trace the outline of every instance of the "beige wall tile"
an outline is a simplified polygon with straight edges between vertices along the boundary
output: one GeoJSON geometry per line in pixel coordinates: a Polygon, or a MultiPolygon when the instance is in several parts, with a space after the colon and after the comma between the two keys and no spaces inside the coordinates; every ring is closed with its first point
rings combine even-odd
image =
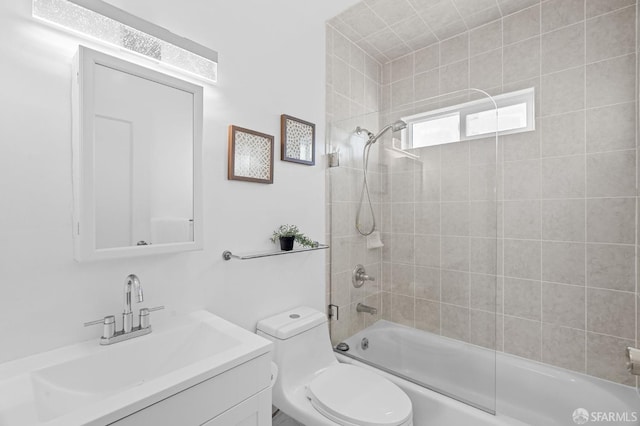
{"type": "Polygon", "coordinates": [[[440,67],[440,93],[445,94],[469,88],[468,87],[469,75],[469,67],[468,60],[464,60],[440,67]]]}
{"type": "Polygon", "coordinates": [[[391,266],[391,292],[394,294],[399,294],[413,297],[415,285],[414,282],[414,274],[413,265],[393,263],[391,266]]]}
{"type": "Polygon", "coordinates": [[[415,264],[419,266],[423,266],[439,268],[440,266],[440,242],[441,238],[438,236],[431,236],[415,235],[415,264]]]}
{"type": "Polygon", "coordinates": [[[622,8],[636,4],[636,0],[586,0],[586,12],[587,18],[590,18],[622,8]]]}
{"type": "Polygon", "coordinates": [[[469,202],[444,202],[439,205],[441,205],[441,231],[442,235],[451,236],[469,236],[469,202]]]}
{"type": "Polygon", "coordinates": [[[541,269],[540,265],[541,255],[541,241],[519,240],[510,240],[508,239],[504,241],[504,274],[509,277],[540,280],[541,274],[541,269]]]}
{"type": "Polygon", "coordinates": [[[470,88],[488,89],[502,86],[502,49],[495,49],[470,58],[470,88]]]}
{"type": "Polygon", "coordinates": [[[636,195],[636,150],[632,150],[593,154],[587,154],[587,197],[593,197],[632,196],[636,195]]]}
{"type": "Polygon", "coordinates": [[[391,241],[391,260],[395,263],[405,263],[410,264],[414,262],[414,240],[419,237],[406,234],[392,234],[391,241]]]}
{"type": "Polygon", "coordinates": [[[472,201],[470,204],[470,209],[469,232],[470,236],[477,237],[496,238],[497,228],[497,207],[495,201],[472,201]]]}
{"type": "Polygon", "coordinates": [[[469,269],[471,272],[488,274],[497,274],[497,241],[495,237],[492,238],[470,238],[469,269]]]}
{"type": "Polygon", "coordinates": [[[542,2],[541,19],[542,23],[541,24],[542,32],[548,32],[584,20],[584,14],[585,4],[584,0],[550,0],[542,2]]]}
{"type": "Polygon", "coordinates": [[[584,349],[585,348],[586,334],[584,331],[570,328],[547,324],[543,324],[542,333],[542,361],[549,364],[575,371],[584,373],[586,369],[586,355],[584,349]]]}
{"type": "Polygon", "coordinates": [[[541,136],[541,155],[544,157],[550,157],[580,154],[584,153],[585,145],[585,111],[578,111],[565,114],[542,117],[540,120],[541,126],[540,130],[541,136]]]}
{"type": "Polygon", "coordinates": [[[474,310],[470,310],[470,343],[485,347],[491,349],[495,349],[496,345],[496,314],[490,312],[474,310]]]}
{"type": "Polygon", "coordinates": [[[634,345],[633,340],[629,340],[593,333],[587,333],[587,374],[624,384],[634,386],[635,382],[634,378],[628,372],[625,367],[627,362],[625,353],[626,347],[634,345]]]}
{"type": "Polygon", "coordinates": [[[421,173],[414,173],[415,200],[418,202],[435,201],[440,201],[441,197],[441,179],[440,170],[436,169],[423,169],[421,173]]]}
{"type": "Polygon", "coordinates": [[[497,275],[493,275],[470,273],[470,306],[472,309],[481,310],[494,313],[497,312],[502,313],[502,279],[498,280],[497,275]]]}
{"type": "Polygon", "coordinates": [[[406,79],[397,81],[391,84],[391,104],[393,108],[397,109],[407,105],[413,102],[414,91],[413,82],[413,78],[406,78],[406,79]]]}
{"type": "Polygon", "coordinates": [[[414,203],[392,203],[392,224],[391,231],[395,233],[414,233],[414,203]]]}
{"type": "Polygon", "coordinates": [[[444,336],[464,341],[469,341],[469,309],[462,307],[446,304],[441,304],[441,329],[444,336]]]}
{"type": "Polygon", "coordinates": [[[469,271],[469,237],[447,237],[443,236],[441,239],[441,267],[444,269],[459,271],[469,271]]]}
{"type": "Polygon", "coordinates": [[[514,201],[504,201],[504,236],[507,238],[522,239],[540,239],[541,235],[541,227],[540,200],[518,200],[514,201]]]}
{"type": "Polygon", "coordinates": [[[506,200],[513,199],[538,199],[540,196],[540,160],[528,160],[524,161],[504,162],[504,197],[506,200]]]}
{"type": "Polygon", "coordinates": [[[633,244],[635,240],[634,230],[635,226],[636,203],[634,198],[603,198],[601,199],[591,199],[587,200],[587,242],[595,242],[633,244]]]}
{"type": "Polygon", "coordinates": [[[579,66],[584,65],[585,61],[585,32],[583,23],[579,23],[551,32],[542,35],[541,46],[541,70],[542,74],[547,74],[579,66]]]}
{"type": "Polygon", "coordinates": [[[470,175],[469,199],[472,201],[492,201],[496,200],[497,170],[496,165],[483,165],[479,166],[471,166],[469,171],[470,175]]]}
{"type": "Polygon", "coordinates": [[[439,74],[440,70],[438,68],[415,75],[414,78],[414,86],[415,90],[414,97],[416,101],[419,101],[431,98],[437,96],[439,92],[439,74]]]}
{"type": "Polygon", "coordinates": [[[542,267],[542,280],[569,284],[584,285],[585,281],[585,245],[581,243],[547,242],[543,240],[541,249],[542,267]]]}
{"type": "Polygon", "coordinates": [[[594,287],[633,292],[635,287],[635,247],[631,245],[597,244],[587,244],[587,286],[594,287]]]}
{"type": "Polygon", "coordinates": [[[440,303],[420,299],[416,299],[415,304],[415,324],[416,328],[438,334],[440,333],[440,303]]]}
{"type": "Polygon", "coordinates": [[[623,9],[588,20],[586,24],[586,46],[587,62],[589,63],[624,55],[635,52],[636,45],[635,34],[635,6],[623,9]]]}
{"type": "Polygon", "coordinates": [[[430,234],[435,235],[440,234],[440,203],[436,202],[429,202],[425,203],[415,203],[415,234],[430,234]]]}
{"type": "Polygon", "coordinates": [[[443,41],[440,45],[440,65],[443,66],[469,58],[469,37],[467,32],[443,41]]]}
{"type": "Polygon", "coordinates": [[[415,269],[415,297],[419,299],[428,299],[434,301],[441,301],[440,292],[440,269],[416,266],[415,269]]]}
{"type": "Polygon", "coordinates": [[[584,90],[585,78],[585,70],[583,66],[543,76],[541,86],[541,115],[543,116],[560,114],[583,109],[585,105],[585,94],[584,90]]]}
{"type": "Polygon", "coordinates": [[[391,320],[400,324],[412,327],[414,326],[415,322],[414,297],[395,294],[391,294],[391,320]]]}
{"type": "Polygon", "coordinates": [[[439,57],[440,55],[439,50],[441,45],[439,43],[416,51],[414,54],[414,70],[415,74],[417,74],[440,67],[439,57]]]}
{"type": "Polygon", "coordinates": [[[541,167],[541,192],[542,198],[573,198],[585,196],[585,159],[584,155],[577,155],[577,156],[546,158],[542,160],[541,167]]]}
{"type": "Polygon", "coordinates": [[[492,50],[502,48],[502,21],[495,21],[472,30],[469,32],[469,45],[470,55],[473,56],[492,50]]]}
{"type": "Polygon", "coordinates": [[[587,107],[590,108],[632,101],[635,99],[635,79],[636,55],[632,54],[625,56],[611,59],[587,65],[586,70],[586,90],[587,107]]]}
{"type": "Polygon", "coordinates": [[[585,329],[585,287],[544,282],[542,284],[542,321],[547,324],[583,330],[585,329]]]}
{"type": "Polygon", "coordinates": [[[505,17],[503,20],[503,41],[506,46],[532,37],[540,34],[540,6],[536,5],[505,17]]]}
{"type": "Polygon", "coordinates": [[[504,83],[512,82],[529,79],[540,75],[540,38],[538,36],[513,44],[504,46],[503,53],[503,73],[504,83]]]}
{"type": "Polygon", "coordinates": [[[513,278],[505,278],[504,285],[504,313],[508,315],[540,321],[541,319],[541,285],[539,281],[517,279],[513,278]]]}
{"type": "Polygon", "coordinates": [[[451,168],[442,169],[440,182],[441,188],[441,201],[469,201],[469,167],[453,167],[451,168]]]}
{"type": "Polygon", "coordinates": [[[581,199],[558,199],[554,200],[542,200],[541,219],[543,240],[565,241],[585,241],[585,200],[581,199]]]}
{"type": "Polygon", "coordinates": [[[507,316],[504,316],[504,350],[505,352],[535,360],[541,360],[541,322],[507,316]]]}
{"type": "Polygon", "coordinates": [[[469,273],[465,272],[443,270],[441,273],[441,302],[459,306],[468,307],[469,305],[469,273]]]}
{"type": "Polygon", "coordinates": [[[586,136],[587,152],[599,152],[616,150],[621,149],[635,149],[635,132],[636,120],[635,104],[633,102],[586,110],[587,121],[586,136]]]}
{"type": "Polygon", "coordinates": [[[538,131],[529,131],[519,133],[503,135],[498,135],[499,142],[503,147],[503,153],[504,161],[514,161],[540,158],[540,141],[541,133],[538,131]]]}
{"type": "Polygon", "coordinates": [[[633,293],[629,293],[609,290],[589,288],[587,290],[587,330],[593,332],[630,339],[635,338],[635,302],[633,293]]]}
{"type": "Polygon", "coordinates": [[[391,82],[399,81],[410,77],[413,75],[414,65],[414,55],[406,55],[395,60],[391,62],[391,82]]]}

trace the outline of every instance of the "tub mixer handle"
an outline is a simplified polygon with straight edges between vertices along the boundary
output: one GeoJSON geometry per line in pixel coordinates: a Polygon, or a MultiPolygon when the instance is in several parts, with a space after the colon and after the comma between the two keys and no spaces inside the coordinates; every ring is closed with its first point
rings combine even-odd
{"type": "Polygon", "coordinates": [[[352,282],[354,287],[359,288],[363,286],[366,281],[375,281],[375,278],[367,275],[366,271],[363,265],[357,264],[352,273],[352,282]]]}

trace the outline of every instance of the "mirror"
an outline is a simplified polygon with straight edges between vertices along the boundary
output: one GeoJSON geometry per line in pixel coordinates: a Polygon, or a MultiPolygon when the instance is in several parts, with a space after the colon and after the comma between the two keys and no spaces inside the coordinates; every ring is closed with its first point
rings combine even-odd
{"type": "Polygon", "coordinates": [[[74,163],[74,235],[76,243],[76,260],[82,260],[162,253],[201,249],[202,209],[201,188],[202,106],[202,87],[82,46],[74,60],[73,85],[74,163]]]}

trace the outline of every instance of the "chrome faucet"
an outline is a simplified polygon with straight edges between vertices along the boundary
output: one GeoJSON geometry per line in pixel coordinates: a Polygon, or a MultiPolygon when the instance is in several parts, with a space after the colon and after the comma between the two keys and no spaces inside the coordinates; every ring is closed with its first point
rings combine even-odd
{"type": "Polygon", "coordinates": [[[136,293],[136,302],[139,303],[144,301],[142,288],[138,276],[131,274],[126,277],[124,287],[124,300],[123,323],[123,329],[124,333],[130,333],[133,327],[133,314],[131,306],[131,300],[132,286],[136,293]]]}
{"type": "Polygon", "coordinates": [[[141,308],[139,312],[139,326],[133,327],[133,316],[131,299],[133,290],[137,304],[144,300],[142,288],[139,278],[135,274],[131,274],[126,277],[124,287],[124,298],[123,325],[122,330],[116,332],[116,321],[113,315],[106,316],[102,319],[85,323],[85,327],[92,325],[103,325],[103,333],[99,343],[102,345],[108,345],[151,333],[152,329],[150,323],[150,312],[164,309],[164,306],[159,306],[152,308],[141,308]]]}
{"type": "Polygon", "coordinates": [[[360,313],[362,312],[371,314],[372,315],[376,315],[378,311],[377,308],[362,304],[363,303],[358,303],[356,307],[356,311],[360,313]]]}

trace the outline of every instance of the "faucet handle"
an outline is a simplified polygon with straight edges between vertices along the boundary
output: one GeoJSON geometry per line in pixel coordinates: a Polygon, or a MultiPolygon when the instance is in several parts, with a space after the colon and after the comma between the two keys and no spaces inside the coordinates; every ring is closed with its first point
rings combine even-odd
{"type": "Polygon", "coordinates": [[[150,316],[150,312],[161,310],[165,309],[164,305],[160,305],[162,306],[158,306],[151,308],[141,308],[139,312],[139,324],[141,329],[150,327],[150,322],[149,318],[150,316]]]}
{"type": "Polygon", "coordinates": [[[103,317],[103,319],[92,321],[84,323],[85,327],[102,324],[103,326],[103,333],[102,338],[105,339],[113,337],[115,333],[115,327],[116,325],[115,320],[115,316],[111,315],[103,317]]]}

